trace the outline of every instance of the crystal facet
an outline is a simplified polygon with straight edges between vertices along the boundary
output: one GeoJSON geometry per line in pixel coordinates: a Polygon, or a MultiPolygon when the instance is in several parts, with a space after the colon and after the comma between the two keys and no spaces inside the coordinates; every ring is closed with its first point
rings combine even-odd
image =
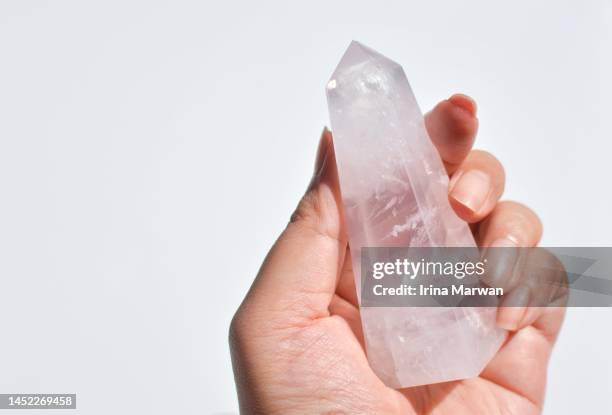
{"type": "MultiPolygon", "coordinates": [[[[344,210],[357,290],[360,299],[360,247],[475,246],[473,237],[467,224],[458,218],[449,204],[447,194],[448,178],[441,160],[426,131],[423,117],[401,66],[358,42],[352,42],[340,62],[327,85],[327,96],[344,210]]],[[[361,307],[360,311],[368,358],[372,368],[387,385],[398,388],[476,377],[497,351],[505,337],[505,332],[495,326],[495,308],[429,308],[361,307]]]]}

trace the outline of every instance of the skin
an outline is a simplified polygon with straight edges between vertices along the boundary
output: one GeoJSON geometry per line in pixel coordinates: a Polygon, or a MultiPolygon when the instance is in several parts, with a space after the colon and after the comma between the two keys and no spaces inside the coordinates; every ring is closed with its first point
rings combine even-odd
{"type": "MultiPolygon", "coordinates": [[[[241,412],[273,414],[517,414],[526,415],[540,413],[543,404],[548,361],[564,315],[564,307],[503,307],[498,310],[498,325],[510,330],[507,340],[478,378],[397,390],[386,387],[370,369],[364,349],[347,237],[343,224],[336,166],[331,133],[324,129],[320,142],[313,178],[289,223],[268,254],[249,292],[235,315],[230,328],[230,347],[241,412]]],[[[426,115],[426,127],[444,162],[450,178],[449,201],[459,216],[470,223],[479,246],[503,245],[536,246],[541,236],[542,226],[537,216],[527,207],[516,202],[499,201],[504,189],[505,177],[503,168],[494,156],[486,152],[472,149],[478,126],[475,101],[465,95],[457,94],[440,103],[426,115]]]]}

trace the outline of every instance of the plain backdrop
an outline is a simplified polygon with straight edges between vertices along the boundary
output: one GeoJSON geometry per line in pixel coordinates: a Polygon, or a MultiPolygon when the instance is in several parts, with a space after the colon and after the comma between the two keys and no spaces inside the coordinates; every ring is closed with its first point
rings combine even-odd
{"type": "MultiPolygon", "coordinates": [[[[318,137],[327,120],[324,85],[351,39],[359,40],[402,64],[424,111],[457,91],[477,98],[481,125],[477,147],[492,151],[507,167],[507,197],[527,203],[539,213],[545,225],[544,246],[612,245],[610,175],[612,88],[612,3],[608,0],[576,1],[300,1],[103,1],[1,1],[0,7],[0,393],[64,392],[78,393],[78,414],[224,414],[238,412],[227,341],[228,325],[268,249],[283,228],[310,178],[318,137]]],[[[612,407],[612,309],[571,309],[552,358],[545,414],[608,413],[612,407]]]]}

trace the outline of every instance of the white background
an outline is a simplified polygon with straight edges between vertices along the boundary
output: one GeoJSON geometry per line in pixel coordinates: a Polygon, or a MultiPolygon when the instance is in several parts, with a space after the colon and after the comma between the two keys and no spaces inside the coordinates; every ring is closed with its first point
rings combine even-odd
{"type": "MultiPolygon", "coordinates": [[[[309,180],[319,133],[328,119],[323,87],[350,40],[357,39],[402,63],[424,110],[455,92],[466,92],[478,99],[481,127],[477,146],[493,152],[507,166],[508,180],[506,197],[527,203],[539,213],[545,225],[544,245],[612,245],[610,174],[612,87],[612,6],[609,0],[577,1],[452,2],[260,1],[141,1],[1,1],[0,5],[0,392],[77,392],[80,414],[224,414],[238,411],[227,345],[227,326],[266,252],[283,227],[309,180]]],[[[551,362],[546,414],[605,413],[612,409],[612,309],[571,310],[551,362]]]]}

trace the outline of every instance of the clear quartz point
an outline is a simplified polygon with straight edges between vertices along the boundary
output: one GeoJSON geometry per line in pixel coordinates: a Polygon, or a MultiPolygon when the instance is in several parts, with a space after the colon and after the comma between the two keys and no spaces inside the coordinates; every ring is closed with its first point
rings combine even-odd
{"type": "MultiPolygon", "coordinates": [[[[434,247],[441,246],[476,247],[469,226],[456,216],[449,203],[447,194],[448,178],[441,160],[426,131],[424,119],[401,66],[364,45],[352,41],[327,85],[327,97],[346,223],[358,296],[361,299],[360,247],[434,247]]],[[[372,368],[389,387],[400,388],[477,377],[498,350],[507,333],[495,326],[496,309],[492,307],[469,308],[361,307],[360,311],[368,359],[372,368]]]]}

